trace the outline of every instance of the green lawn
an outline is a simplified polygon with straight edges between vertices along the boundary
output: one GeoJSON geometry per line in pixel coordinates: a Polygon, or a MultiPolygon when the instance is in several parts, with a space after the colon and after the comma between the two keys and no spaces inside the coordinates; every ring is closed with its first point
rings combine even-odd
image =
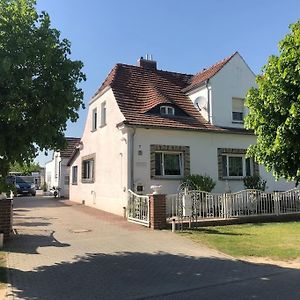
{"type": "Polygon", "coordinates": [[[181,234],[194,240],[198,241],[229,255],[236,257],[263,257],[275,260],[289,261],[300,257],[300,222],[289,222],[285,223],[268,223],[250,224],[210,227],[204,227],[194,230],[188,230],[181,233],[181,234]]]}

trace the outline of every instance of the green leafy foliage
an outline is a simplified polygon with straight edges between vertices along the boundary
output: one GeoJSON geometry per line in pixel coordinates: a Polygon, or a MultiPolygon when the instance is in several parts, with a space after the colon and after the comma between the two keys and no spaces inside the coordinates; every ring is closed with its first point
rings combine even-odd
{"type": "Polygon", "coordinates": [[[21,164],[17,162],[10,164],[10,172],[19,172],[23,174],[24,175],[31,175],[32,172],[38,172],[40,171],[40,167],[38,163],[32,162],[21,164]]]}
{"type": "Polygon", "coordinates": [[[203,191],[210,192],[212,191],[216,184],[216,183],[211,177],[207,175],[194,174],[192,175],[185,176],[182,182],[183,186],[185,186],[189,189],[195,190],[199,190],[203,191]]]}
{"type": "Polygon", "coordinates": [[[68,119],[74,122],[78,119],[78,109],[83,106],[83,90],[76,86],[86,78],[81,70],[83,66],[82,61],[74,61],[70,59],[70,41],[60,38],[60,33],[57,29],[51,28],[50,18],[47,12],[37,13],[34,0],[0,0],[0,122],[1,133],[0,138],[0,191],[5,187],[5,178],[11,163],[17,162],[22,163],[31,161],[37,154],[39,150],[45,151],[49,149],[58,150],[66,145],[64,133],[68,119]]]}
{"type": "Polygon", "coordinates": [[[243,178],[243,182],[246,189],[254,189],[258,190],[265,191],[266,187],[266,185],[267,181],[262,179],[261,176],[257,175],[253,175],[251,176],[247,176],[243,178]]]}
{"type": "Polygon", "coordinates": [[[253,130],[257,136],[257,142],[248,149],[248,155],[254,157],[256,161],[264,165],[268,171],[273,171],[274,175],[278,178],[282,177],[288,180],[295,180],[297,185],[300,179],[300,72],[300,20],[290,26],[290,32],[279,44],[279,56],[271,55],[267,63],[263,68],[263,74],[256,78],[258,88],[252,88],[248,93],[246,99],[246,106],[248,106],[250,111],[245,121],[246,127],[253,130]]]}

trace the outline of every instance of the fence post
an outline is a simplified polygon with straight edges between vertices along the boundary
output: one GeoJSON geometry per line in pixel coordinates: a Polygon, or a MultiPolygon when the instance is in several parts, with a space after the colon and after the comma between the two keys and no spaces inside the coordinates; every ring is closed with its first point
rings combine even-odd
{"type": "Polygon", "coordinates": [[[167,224],[166,221],[166,195],[162,194],[151,194],[150,196],[149,194],[150,208],[150,227],[153,229],[165,229],[167,224]]]}

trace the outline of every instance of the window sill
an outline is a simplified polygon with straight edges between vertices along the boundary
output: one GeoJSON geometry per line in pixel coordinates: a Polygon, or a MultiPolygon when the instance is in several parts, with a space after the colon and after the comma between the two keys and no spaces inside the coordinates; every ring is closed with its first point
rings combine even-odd
{"type": "Polygon", "coordinates": [[[233,180],[237,181],[242,181],[244,177],[243,176],[239,176],[233,177],[234,176],[230,177],[222,177],[222,181],[223,180],[235,181],[233,180]]]}
{"type": "Polygon", "coordinates": [[[99,128],[102,128],[106,126],[107,124],[106,123],[101,125],[100,124],[99,128]]]}
{"type": "Polygon", "coordinates": [[[91,132],[96,132],[97,130],[98,129],[95,129],[91,130],[91,132]]]}
{"type": "Polygon", "coordinates": [[[235,124],[244,124],[244,121],[232,120],[232,123],[235,124]]]}
{"type": "Polygon", "coordinates": [[[82,183],[94,183],[94,179],[82,179],[82,183]]]}
{"type": "Polygon", "coordinates": [[[72,185],[78,185],[77,181],[76,183],[72,183],[72,185]]]}
{"type": "Polygon", "coordinates": [[[180,180],[184,178],[184,176],[154,176],[152,177],[151,178],[151,179],[166,180],[180,180]]]}

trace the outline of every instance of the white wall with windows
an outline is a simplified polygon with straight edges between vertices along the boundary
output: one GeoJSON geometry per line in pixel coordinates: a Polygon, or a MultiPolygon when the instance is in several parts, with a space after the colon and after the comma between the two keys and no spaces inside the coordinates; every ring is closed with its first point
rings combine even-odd
{"type": "Polygon", "coordinates": [[[70,199],[80,203],[84,202],[87,205],[117,214],[123,215],[123,208],[127,204],[128,181],[127,171],[128,167],[127,153],[129,144],[127,133],[118,129],[115,125],[125,120],[116,103],[112,90],[110,89],[95,98],[90,102],[88,114],[82,139],[82,147],[79,152],[79,154],[70,166],[70,199]],[[93,122],[93,111],[97,108],[97,126],[96,130],[91,130],[93,122]]]}
{"type": "MultiPolygon", "coordinates": [[[[230,153],[222,155],[224,167],[223,179],[219,180],[218,159],[218,149],[222,148],[239,149],[247,149],[249,145],[255,141],[255,137],[251,135],[225,134],[206,132],[199,132],[156,129],[137,129],[135,134],[134,143],[134,182],[144,186],[144,193],[151,193],[150,185],[162,185],[161,193],[176,193],[184,174],[182,170],[185,168],[183,154],[176,151],[155,151],[155,170],[156,174],[155,178],[151,178],[151,153],[150,148],[152,144],[161,145],[186,146],[190,148],[190,174],[208,174],[217,182],[214,192],[224,192],[226,187],[226,180],[227,180],[231,191],[234,192],[244,189],[242,178],[248,174],[253,174],[253,161],[246,158],[244,154],[234,154],[230,153]],[[142,155],[138,155],[138,150],[142,150],[142,155]]],[[[288,183],[282,180],[276,183],[272,174],[266,172],[262,166],[259,166],[259,170],[262,177],[267,180],[267,186],[268,190],[287,190],[294,187],[294,183],[288,183]]]]}
{"type": "Polygon", "coordinates": [[[69,168],[67,164],[68,159],[60,157],[60,153],[58,152],[54,152],[53,157],[53,159],[45,164],[46,171],[46,181],[48,190],[49,190],[54,187],[60,189],[60,196],[68,198],[69,196],[69,168]]]}
{"type": "Polygon", "coordinates": [[[241,56],[237,53],[233,57],[215,76],[210,79],[211,91],[211,97],[213,116],[213,124],[226,127],[244,127],[242,118],[247,114],[248,110],[244,105],[244,100],[248,91],[252,87],[256,87],[255,76],[241,56]]]}

